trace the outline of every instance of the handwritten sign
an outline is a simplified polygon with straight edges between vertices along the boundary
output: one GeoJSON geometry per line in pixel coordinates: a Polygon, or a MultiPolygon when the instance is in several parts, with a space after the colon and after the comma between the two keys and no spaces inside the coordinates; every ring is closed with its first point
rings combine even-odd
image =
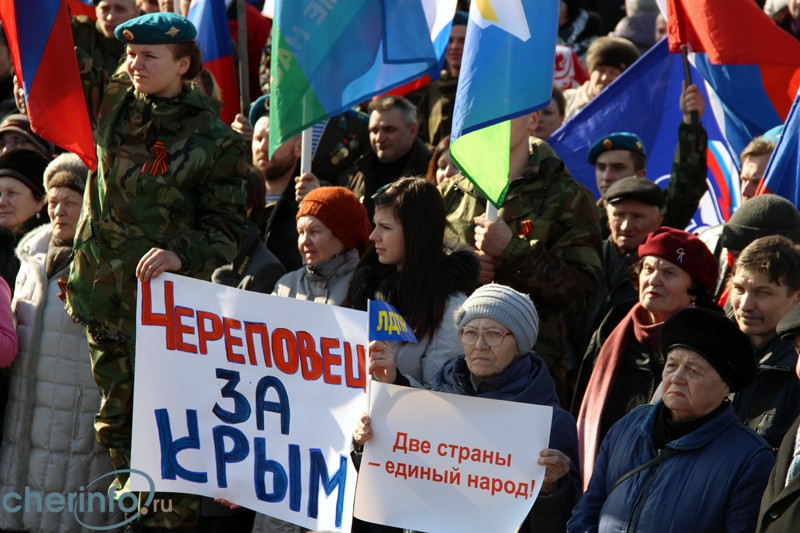
{"type": "MultiPolygon", "coordinates": [[[[365,366],[366,313],[316,303],[246,292],[175,275],[165,275],[139,287],[132,464],[153,478],[157,490],[220,497],[307,528],[350,531],[356,473],[348,456],[352,430],[365,405],[365,366]]],[[[133,486],[133,490],[147,490],[147,486],[133,486]]]]}
{"type": "Polygon", "coordinates": [[[366,445],[360,468],[354,515],[369,522],[424,531],[514,531],[524,520],[537,496],[544,476],[544,468],[536,463],[540,451],[548,446],[552,413],[552,407],[462,396],[376,383],[371,386],[371,424],[374,436],[366,445]]]}

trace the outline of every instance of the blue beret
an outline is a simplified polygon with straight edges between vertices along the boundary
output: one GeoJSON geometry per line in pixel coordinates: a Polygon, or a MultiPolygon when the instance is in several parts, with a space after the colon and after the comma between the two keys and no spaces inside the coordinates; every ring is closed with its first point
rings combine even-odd
{"type": "Polygon", "coordinates": [[[603,152],[613,150],[625,150],[640,154],[646,157],[646,153],[644,145],[641,139],[636,134],[628,132],[617,132],[605,136],[596,141],[590,148],[588,154],[588,161],[591,165],[595,165],[598,155],[603,152]]]}
{"type": "Polygon", "coordinates": [[[455,14],[452,24],[455,25],[467,25],[469,17],[468,12],[458,10],[455,14]]]}
{"type": "Polygon", "coordinates": [[[769,130],[762,135],[762,140],[769,142],[777,142],[782,134],[784,128],[784,124],[775,127],[769,130]]]}
{"type": "Polygon", "coordinates": [[[191,41],[196,40],[197,30],[188,19],[174,13],[166,12],[157,12],[143,15],[132,19],[117,26],[114,33],[118,40],[132,44],[167,44],[191,41]]]}
{"type": "Polygon", "coordinates": [[[269,114],[269,101],[270,95],[266,94],[261,96],[251,104],[250,110],[248,116],[250,124],[254,127],[256,122],[262,117],[269,114]]]}

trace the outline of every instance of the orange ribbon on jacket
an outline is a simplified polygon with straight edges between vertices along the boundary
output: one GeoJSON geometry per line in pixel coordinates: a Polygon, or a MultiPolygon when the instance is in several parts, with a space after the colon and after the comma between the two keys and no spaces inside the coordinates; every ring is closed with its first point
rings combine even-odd
{"type": "Polygon", "coordinates": [[[168,154],[165,146],[162,141],[159,140],[154,144],[153,149],[154,159],[149,172],[150,176],[162,175],[166,173],[168,169],[166,160],[168,154]]]}

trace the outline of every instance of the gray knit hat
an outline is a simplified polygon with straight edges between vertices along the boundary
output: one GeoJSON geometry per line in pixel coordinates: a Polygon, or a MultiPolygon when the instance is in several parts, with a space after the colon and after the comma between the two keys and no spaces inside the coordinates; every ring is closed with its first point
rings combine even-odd
{"type": "Polygon", "coordinates": [[[467,299],[456,314],[456,319],[459,329],[475,318],[490,318],[497,321],[509,330],[514,335],[520,355],[530,352],[537,339],[539,323],[539,318],[535,306],[528,296],[504,285],[493,283],[483,286],[474,291],[467,299]]]}
{"type": "Polygon", "coordinates": [[[721,245],[730,250],[740,251],[756,239],[767,236],[776,235],[786,236],[796,243],[800,243],[800,212],[789,200],[774,194],[764,194],[753,197],[742,204],[734,213],[722,229],[721,245]]]}

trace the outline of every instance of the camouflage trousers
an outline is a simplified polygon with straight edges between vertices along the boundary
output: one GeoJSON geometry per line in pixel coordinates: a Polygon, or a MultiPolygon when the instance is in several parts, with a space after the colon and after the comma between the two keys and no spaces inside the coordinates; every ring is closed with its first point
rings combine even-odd
{"type": "MultiPolygon", "coordinates": [[[[132,364],[135,347],[134,341],[124,341],[88,331],[87,336],[94,379],[101,394],[101,405],[94,424],[97,441],[108,450],[114,470],[121,471],[117,473],[110,487],[121,493],[130,492],[129,473],[131,454],[134,373],[132,364]]],[[[200,496],[170,493],[154,493],[152,500],[149,493],[139,493],[139,524],[146,527],[190,531],[196,527],[200,496]],[[150,499],[150,508],[142,505],[150,499]]]]}

